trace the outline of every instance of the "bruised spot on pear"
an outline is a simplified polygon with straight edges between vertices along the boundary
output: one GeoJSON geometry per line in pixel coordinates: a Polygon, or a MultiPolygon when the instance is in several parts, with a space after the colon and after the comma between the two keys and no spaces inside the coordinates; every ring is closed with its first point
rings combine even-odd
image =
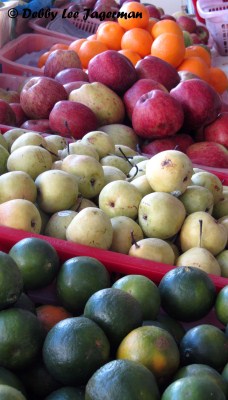
{"type": "Polygon", "coordinates": [[[171,166],[173,166],[173,164],[171,160],[169,159],[165,159],[161,164],[162,167],[171,166]]]}

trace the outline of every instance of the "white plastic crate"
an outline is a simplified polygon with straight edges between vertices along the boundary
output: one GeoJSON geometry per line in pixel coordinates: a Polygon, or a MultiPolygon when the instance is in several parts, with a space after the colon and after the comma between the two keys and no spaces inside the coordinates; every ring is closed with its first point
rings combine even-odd
{"type": "Polygon", "coordinates": [[[224,56],[228,56],[228,0],[197,0],[197,9],[200,16],[205,19],[206,25],[216,45],[218,51],[220,55],[224,56]]]}
{"type": "Polygon", "coordinates": [[[17,1],[9,1],[7,2],[3,2],[5,6],[0,7],[0,48],[2,47],[8,42],[12,39],[12,36],[15,19],[9,18],[8,14],[8,10],[17,6],[19,2],[17,1]]]}

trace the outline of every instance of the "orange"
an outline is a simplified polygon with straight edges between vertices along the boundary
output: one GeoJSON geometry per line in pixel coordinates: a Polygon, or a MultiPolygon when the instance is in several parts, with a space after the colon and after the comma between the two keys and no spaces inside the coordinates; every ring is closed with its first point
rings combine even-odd
{"type": "Polygon", "coordinates": [[[47,51],[44,53],[39,57],[37,66],[40,68],[42,68],[45,64],[48,57],[51,53],[52,51],[50,50],[48,51],[47,51]]]}
{"type": "Polygon", "coordinates": [[[149,55],[151,50],[151,46],[153,41],[151,34],[145,29],[139,28],[134,28],[125,32],[122,38],[121,43],[121,49],[126,50],[131,50],[137,53],[142,57],[149,55]]]}
{"type": "Polygon", "coordinates": [[[154,56],[158,57],[163,60],[167,62],[176,68],[177,67],[181,64],[184,58],[185,54],[185,48],[183,36],[182,37],[176,34],[172,33],[163,33],[157,37],[153,42],[151,48],[151,55],[154,56]]]}
{"type": "Polygon", "coordinates": [[[183,32],[177,22],[170,20],[166,19],[168,20],[165,20],[157,21],[152,27],[151,33],[154,39],[164,33],[172,33],[180,36],[183,37],[183,32]]]}
{"type": "Polygon", "coordinates": [[[40,321],[45,330],[45,331],[49,331],[55,324],[67,318],[73,317],[72,316],[72,314],[67,311],[67,310],[60,306],[54,305],[42,305],[38,307],[37,306],[36,312],[38,320],[40,321]]]}
{"type": "Polygon", "coordinates": [[[192,73],[196,75],[200,78],[208,82],[209,80],[209,68],[205,61],[202,58],[198,57],[187,57],[189,58],[185,58],[182,63],[178,66],[178,71],[187,71],[192,73]]]}
{"type": "Polygon", "coordinates": [[[83,43],[87,41],[87,39],[83,38],[79,38],[81,39],[76,39],[75,41],[71,42],[72,43],[68,46],[68,50],[72,50],[76,52],[78,55],[78,52],[80,48],[80,47],[82,44],[83,43]]]}
{"type": "Polygon", "coordinates": [[[97,34],[95,34],[97,33],[93,34],[87,37],[87,40],[97,40],[97,34]]]}
{"type": "Polygon", "coordinates": [[[228,88],[228,80],[227,76],[223,70],[218,67],[211,67],[209,70],[209,82],[212,87],[220,94],[223,94],[228,88]]]}
{"type": "Polygon", "coordinates": [[[149,22],[145,29],[147,29],[152,35],[152,28],[155,24],[157,21],[156,19],[152,18],[151,19],[150,17],[149,22]]]}
{"type": "Polygon", "coordinates": [[[79,49],[78,54],[82,64],[82,67],[86,69],[88,66],[89,61],[95,56],[98,54],[103,52],[109,50],[107,46],[103,43],[97,40],[93,40],[89,41],[85,41],[84,44],[83,42],[79,49]]]}
{"type": "Polygon", "coordinates": [[[119,53],[123,54],[126,57],[131,61],[134,66],[135,66],[138,61],[142,59],[139,54],[131,50],[119,50],[119,53]]]}
{"type": "Polygon", "coordinates": [[[104,24],[102,24],[98,27],[97,34],[97,40],[107,45],[108,48],[114,50],[120,50],[121,48],[121,40],[123,35],[125,31],[124,30],[117,22],[113,21],[109,21],[104,24]]]}
{"type": "Polygon", "coordinates": [[[199,57],[203,59],[210,68],[211,64],[211,56],[209,52],[203,47],[198,45],[194,45],[187,47],[185,51],[185,56],[186,58],[191,57],[199,57]]]}
{"type": "Polygon", "coordinates": [[[67,44],[61,43],[57,43],[53,45],[50,49],[51,50],[58,50],[56,49],[68,50],[69,45],[67,44]]]}
{"type": "Polygon", "coordinates": [[[119,10],[120,16],[118,19],[118,24],[126,30],[134,28],[145,28],[148,26],[149,20],[149,13],[145,5],[142,4],[137,2],[131,1],[133,2],[125,2],[119,10]]]}

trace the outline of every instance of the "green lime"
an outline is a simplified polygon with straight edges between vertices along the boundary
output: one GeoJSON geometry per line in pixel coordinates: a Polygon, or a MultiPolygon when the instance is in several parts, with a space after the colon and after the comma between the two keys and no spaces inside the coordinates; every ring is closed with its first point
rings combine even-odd
{"type": "Polygon", "coordinates": [[[81,389],[74,387],[63,387],[51,393],[45,400],[85,400],[85,391],[82,389],[81,389]]]}
{"type": "Polygon", "coordinates": [[[215,312],[218,319],[222,324],[227,325],[228,323],[228,285],[227,285],[221,289],[217,296],[215,304],[215,312]]]}
{"type": "Polygon", "coordinates": [[[12,387],[6,385],[2,385],[1,383],[0,388],[0,399],[3,400],[26,400],[26,397],[18,390],[12,387]]]}
{"type": "Polygon", "coordinates": [[[7,254],[1,251],[0,252],[0,310],[8,307],[14,304],[19,298],[23,289],[23,282],[22,275],[15,261],[7,254]]]}
{"type": "Polygon", "coordinates": [[[26,395],[26,391],[24,386],[23,384],[16,374],[15,374],[11,371],[3,367],[0,367],[0,385],[5,385],[10,386],[18,390],[23,394],[26,395]]]}

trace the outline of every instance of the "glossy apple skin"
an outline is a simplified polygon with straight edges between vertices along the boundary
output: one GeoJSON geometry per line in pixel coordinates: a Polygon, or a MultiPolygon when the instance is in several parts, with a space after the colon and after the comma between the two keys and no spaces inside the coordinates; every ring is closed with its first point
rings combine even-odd
{"type": "Polygon", "coordinates": [[[45,133],[52,133],[51,129],[50,128],[49,119],[40,119],[38,120],[26,120],[20,127],[20,128],[28,130],[40,132],[45,133]]]}
{"type": "Polygon", "coordinates": [[[51,112],[49,118],[50,127],[52,131],[65,137],[72,137],[75,139],[81,139],[85,134],[98,128],[98,122],[96,116],[92,110],[88,107],[81,103],[73,101],[65,100],[56,103],[51,112]]]}
{"type": "Polygon", "coordinates": [[[81,87],[81,86],[87,82],[84,81],[77,81],[73,82],[70,82],[63,85],[63,86],[65,89],[69,97],[70,92],[81,87]]]}
{"type": "Polygon", "coordinates": [[[204,132],[205,140],[218,143],[224,146],[228,149],[228,112],[224,112],[220,114],[219,115],[215,121],[208,125],[204,128],[204,132]]]}
{"type": "Polygon", "coordinates": [[[181,29],[190,33],[195,33],[197,25],[194,19],[186,15],[187,16],[182,15],[177,18],[177,22],[181,29]]]}
{"type": "Polygon", "coordinates": [[[188,147],[187,153],[188,157],[192,160],[192,162],[199,165],[203,165],[211,167],[220,168],[228,168],[228,152],[226,148],[220,144],[213,142],[208,142],[203,142],[195,143],[188,147]]]}
{"type": "Polygon", "coordinates": [[[51,52],[51,53],[48,57],[45,63],[44,70],[44,76],[50,77],[51,78],[55,78],[56,75],[61,71],[65,69],[72,68],[82,68],[81,62],[79,57],[75,51],[71,50],[65,50],[59,49],[51,52]]]}
{"type": "Polygon", "coordinates": [[[170,94],[160,90],[153,90],[141,96],[134,107],[132,117],[132,126],[135,131],[140,137],[150,139],[158,138],[175,135],[182,127],[184,119],[184,115],[182,107],[179,101],[173,98],[170,94]]]}
{"type": "Polygon", "coordinates": [[[172,137],[168,137],[161,139],[156,139],[149,143],[143,144],[141,147],[142,152],[146,154],[148,154],[152,156],[162,151],[169,150],[178,150],[185,153],[190,145],[194,143],[194,142],[191,136],[187,134],[178,134],[172,137]]]}
{"type": "Polygon", "coordinates": [[[13,110],[7,102],[3,100],[0,100],[0,124],[12,126],[16,126],[16,116],[13,110]]]}
{"type": "Polygon", "coordinates": [[[55,79],[63,85],[72,82],[79,81],[83,81],[87,82],[89,81],[88,76],[88,74],[83,70],[79,68],[69,68],[61,71],[55,76],[55,79]]]}
{"type": "Polygon", "coordinates": [[[10,103],[10,106],[14,112],[16,117],[16,126],[21,126],[27,119],[27,117],[22,108],[20,103],[10,103]]]}

